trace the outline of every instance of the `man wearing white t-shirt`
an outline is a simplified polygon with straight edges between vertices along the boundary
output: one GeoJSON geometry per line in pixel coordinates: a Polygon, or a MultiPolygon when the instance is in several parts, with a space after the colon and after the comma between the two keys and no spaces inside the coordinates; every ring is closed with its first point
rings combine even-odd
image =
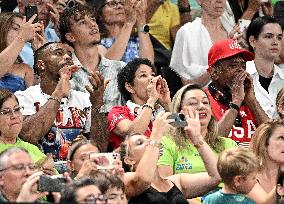
{"type": "Polygon", "coordinates": [[[47,141],[50,131],[55,135],[55,142],[60,145],[52,145],[52,147],[57,147],[57,150],[51,149],[47,151],[45,147],[45,153],[56,153],[53,158],[62,160],[66,159],[68,148],[70,144],[76,136],[82,132],[93,139],[91,123],[91,108],[99,108],[102,104],[103,91],[101,91],[103,79],[99,74],[94,74],[90,75],[93,87],[98,88],[96,91],[88,87],[90,94],[70,89],[70,79],[72,74],[78,70],[77,66],[73,64],[72,57],[72,48],[66,44],[60,43],[47,43],[35,52],[35,69],[38,73],[42,82],[38,85],[30,87],[24,91],[19,91],[15,93],[19,101],[20,106],[24,108],[22,113],[25,117],[22,130],[20,134],[23,139],[36,145],[40,139],[42,144],[47,141]]]}

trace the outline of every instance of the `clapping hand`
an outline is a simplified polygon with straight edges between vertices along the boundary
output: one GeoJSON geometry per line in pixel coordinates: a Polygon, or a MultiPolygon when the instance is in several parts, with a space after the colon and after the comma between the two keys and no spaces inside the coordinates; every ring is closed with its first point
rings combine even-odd
{"type": "Polygon", "coordinates": [[[90,100],[93,106],[96,107],[101,107],[103,104],[103,98],[104,92],[108,84],[111,80],[112,79],[104,79],[104,77],[98,72],[92,72],[90,73],[89,74],[89,80],[92,85],[92,87],[88,86],[89,85],[85,86],[85,87],[90,94],[90,100]]]}

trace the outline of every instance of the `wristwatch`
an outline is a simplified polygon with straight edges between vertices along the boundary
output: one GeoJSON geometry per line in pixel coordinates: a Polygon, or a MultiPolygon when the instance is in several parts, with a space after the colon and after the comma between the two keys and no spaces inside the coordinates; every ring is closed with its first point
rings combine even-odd
{"type": "Polygon", "coordinates": [[[138,27],[138,32],[147,33],[149,33],[150,29],[149,25],[146,24],[140,27],[138,27]]]}

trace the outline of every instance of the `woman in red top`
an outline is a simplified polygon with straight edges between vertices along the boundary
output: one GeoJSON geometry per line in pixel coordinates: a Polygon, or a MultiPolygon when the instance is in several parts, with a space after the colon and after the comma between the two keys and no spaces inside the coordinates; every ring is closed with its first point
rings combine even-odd
{"type": "Polygon", "coordinates": [[[108,125],[110,133],[110,146],[114,149],[118,147],[125,137],[126,135],[137,134],[144,134],[149,137],[152,129],[152,122],[155,118],[156,114],[161,110],[169,111],[169,106],[171,101],[169,89],[165,80],[160,76],[156,76],[156,70],[152,63],[147,59],[137,58],[127,64],[118,74],[118,87],[124,99],[127,101],[125,106],[114,106],[108,115],[108,125]]]}

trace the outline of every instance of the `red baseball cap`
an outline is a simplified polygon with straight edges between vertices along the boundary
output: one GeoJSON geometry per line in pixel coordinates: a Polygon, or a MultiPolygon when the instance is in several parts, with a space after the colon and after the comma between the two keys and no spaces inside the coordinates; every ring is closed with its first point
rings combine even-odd
{"type": "Polygon", "coordinates": [[[208,55],[208,68],[207,70],[211,69],[211,66],[215,64],[218,60],[227,58],[238,54],[242,54],[245,61],[250,61],[254,59],[254,54],[251,52],[242,48],[238,43],[236,40],[228,39],[224,40],[222,40],[215,43],[210,49],[208,55]]]}

